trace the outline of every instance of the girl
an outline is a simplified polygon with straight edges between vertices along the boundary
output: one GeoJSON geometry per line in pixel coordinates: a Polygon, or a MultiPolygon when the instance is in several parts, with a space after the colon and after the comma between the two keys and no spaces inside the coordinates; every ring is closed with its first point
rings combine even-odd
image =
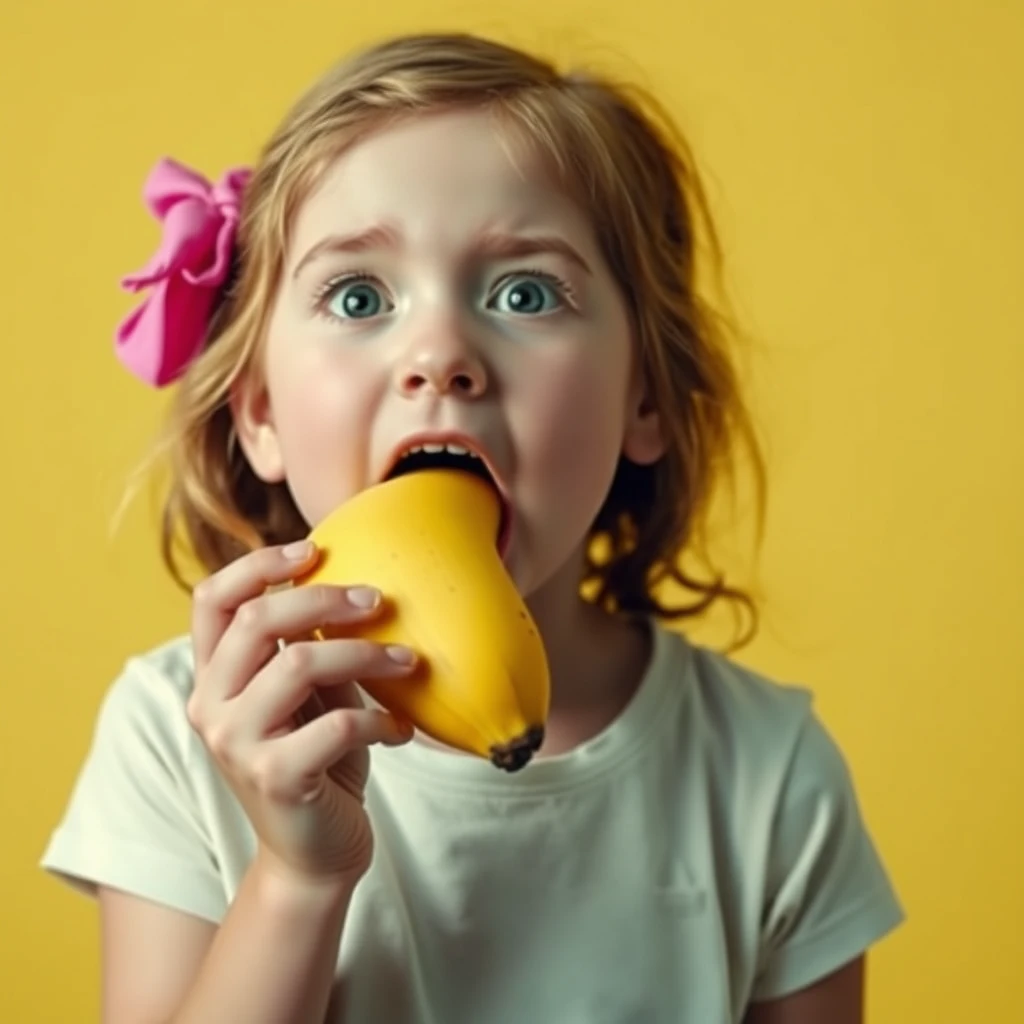
{"type": "Polygon", "coordinates": [[[209,574],[194,590],[191,635],[129,661],[107,697],[70,806],[45,855],[44,866],[99,896],[105,1022],[435,1024],[854,1024],[861,1021],[864,954],[902,915],[861,818],[845,765],[802,690],[778,686],[666,630],[661,621],[744,595],[672,569],[674,554],[694,547],[710,492],[736,440],[755,448],[718,322],[696,288],[697,241],[715,243],[698,179],[682,139],[627,91],[470,36],[403,37],[335,68],[294,107],[252,171],[232,170],[214,185],[170,160],[157,165],[146,194],[165,231],[158,256],[127,285],[153,291],[118,332],[119,352],[131,370],[156,385],[179,381],[166,443],[175,474],[166,510],[165,559],[184,583],[173,538],[183,533],[209,574]],[[351,639],[309,640],[318,624],[365,622],[381,603],[372,579],[341,587],[287,587],[318,555],[303,537],[343,500],[386,477],[403,451],[424,444],[480,454],[510,501],[513,528],[505,563],[543,632],[554,682],[551,714],[538,758],[517,775],[438,746],[359,698],[354,679],[410,676],[419,654],[351,639]],[[652,588],[670,575],[695,595],[690,608],[662,608],[652,588]]]}

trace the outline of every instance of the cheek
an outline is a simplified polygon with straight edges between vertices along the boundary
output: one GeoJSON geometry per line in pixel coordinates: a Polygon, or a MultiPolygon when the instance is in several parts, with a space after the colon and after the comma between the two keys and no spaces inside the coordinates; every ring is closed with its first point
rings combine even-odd
{"type": "Polygon", "coordinates": [[[621,453],[625,416],[628,366],[616,348],[609,352],[606,347],[588,359],[570,359],[549,366],[544,374],[537,374],[523,403],[522,436],[531,453],[524,456],[548,482],[558,481],[558,491],[583,492],[589,503],[602,502],[621,453]]]}
{"type": "Polygon", "coordinates": [[[372,419],[373,390],[357,367],[329,354],[310,353],[308,357],[283,361],[277,372],[270,374],[271,400],[287,481],[296,503],[308,522],[314,525],[339,504],[360,489],[366,477],[367,425],[372,419]]]}

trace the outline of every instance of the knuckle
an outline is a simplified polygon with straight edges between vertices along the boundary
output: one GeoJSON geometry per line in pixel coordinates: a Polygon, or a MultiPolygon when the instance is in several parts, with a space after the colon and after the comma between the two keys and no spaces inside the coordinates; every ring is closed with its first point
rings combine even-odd
{"type": "Polygon", "coordinates": [[[193,692],[188,699],[185,706],[186,718],[192,728],[198,732],[202,731],[205,719],[203,705],[197,693],[193,692]]]}
{"type": "Polygon", "coordinates": [[[269,788],[272,784],[274,773],[273,755],[264,752],[256,755],[247,768],[246,774],[251,787],[262,795],[266,795],[269,788]]]}
{"type": "Polygon", "coordinates": [[[201,733],[204,742],[213,757],[221,764],[234,764],[234,739],[233,732],[227,722],[222,722],[207,726],[201,733]]]}
{"type": "Polygon", "coordinates": [[[195,585],[192,592],[192,599],[195,606],[201,609],[207,609],[215,606],[216,601],[217,585],[215,576],[208,576],[195,585]]]}
{"type": "Polygon", "coordinates": [[[309,643],[299,642],[285,646],[279,654],[283,670],[291,677],[303,678],[309,675],[312,668],[314,653],[309,643]]]}
{"type": "Polygon", "coordinates": [[[253,788],[265,799],[277,801],[287,798],[291,788],[288,784],[286,772],[288,768],[280,756],[274,752],[264,751],[257,756],[250,769],[250,782],[253,788]]]}
{"type": "Polygon", "coordinates": [[[241,628],[249,632],[260,632],[265,626],[267,619],[266,603],[261,599],[255,599],[246,602],[239,607],[235,617],[236,621],[241,628]]]}
{"type": "Polygon", "coordinates": [[[347,749],[355,746],[357,742],[358,732],[354,716],[347,714],[342,709],[337,709],[325,716],[325,727],[331,731],[339,747],[347,749]]]}
{"type": "Polygon", "coordinates": [[[315,624],[314,628],[330,622],[336,618],[340,603],[344,602],[343,592],[339,592],[337,588],[324,585],[314,585],[304,588],[303,595],[306,604],[306,614],[315,624]]]}
{"type": "Polygon", "coordinates": [[[376,662],[382,659],[382,651],[379,643],[363,638],[354,638],[350,641],[352,659],[362,665],[376,662]]]}

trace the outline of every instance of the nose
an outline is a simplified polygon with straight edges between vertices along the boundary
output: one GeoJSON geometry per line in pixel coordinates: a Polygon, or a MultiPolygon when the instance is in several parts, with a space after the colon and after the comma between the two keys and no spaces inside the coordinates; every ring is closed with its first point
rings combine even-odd
{"type": "Polygon", "coordinates": [[[479,355],[456,328],[448,326],[424,332],[406,350],[396,368],[395,384],[398,391],[406,397],[413,397],[424,392],[466,398],[478,398],[486,392],[488,385],[488,374],[479,355]]]}

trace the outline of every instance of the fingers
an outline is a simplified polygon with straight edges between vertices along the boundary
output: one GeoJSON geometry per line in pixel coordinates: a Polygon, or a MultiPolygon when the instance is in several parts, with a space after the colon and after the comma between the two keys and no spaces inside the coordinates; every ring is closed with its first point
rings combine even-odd
{"type": "Polygon", "coordinates": [[[355,750],[377,744],[396,746],[409,741],[413,734],[412,727],[383,711],[338,709],[326,713],[292,733],[264,743],[260,775],[278,790],[274,795],[288,800],[314,797],[317,786],[322,785],[329,769],[355,750]]]}
{"type": "Polygon", "coordinates": [[[316,797],[325,783],[330,769],[355,751],[377,743],[395,746],[412,739],[413,729],[384,711],[339,709],[326,713],[299,729],[276,738],[239,746],[229,743],[221,733],[214,735],[211,748],[219,763],[248,790],[273,801],[286,803],[305,802],[316,797]]]}
{"type": "Polygon", "coordinates": [[[316,547],[306,540],[292,544],[260,549],[243,556],[198,584],[193,593],[192,635],[197,671],[207,664],[238,609],[244,604],[263,594],[268,587],[288,582],[312,565],[317,555],[316,547]]]}
{"type": "Polygon", "coordinates": [[[309,636],[321,626],[355,624],[375,615],[381,598],[372,588],[312,585],[270,592],[250,599],[240,606],[222,635],[216,649],[207,662],[204,684],[211,699],[225,700],[237,695],[278,651],[280,638],[309,636]]]}
{"type": "Polygon", "coordinates": [[[263,668],[234,700],[240,713],[260,737],[267,737],[288,724],[317,688],[329,687],[343,689],[354,680],[408,677],[416,668],[415,655],[406,648],[388,647],[366,640],[356,639],[297,642],[287,646],[263,668]]]}

